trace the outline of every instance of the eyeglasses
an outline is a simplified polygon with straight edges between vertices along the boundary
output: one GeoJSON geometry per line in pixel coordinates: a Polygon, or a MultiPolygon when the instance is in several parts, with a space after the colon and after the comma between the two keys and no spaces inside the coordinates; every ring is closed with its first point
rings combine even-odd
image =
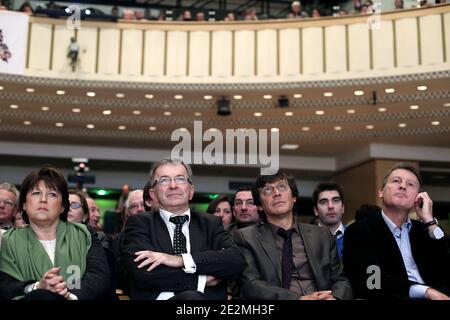
{"type": "Polygon", "coordinates": [[[236,200],[235,203],[235,207],[241,207],[245,204],[247,206],[252,206],[254,205],[254,201],[252,200],[244,200],[246,201],[240,200],[236,200]]]}
{"type": "Polygon", "coordinates": [[[80,203],[76,202],[71,202],[70,204],[70,208],[73,209],[78,209],[82,207],[82,205],[80,203]]]}
{"type": "Polygon", "coordinates": [[[153,187],[157,184],[161,186],[165,186],[169,185],[173,180],[176,184],[184,185],[183,184],[191,183],[190,179],[187,177],[180,175],[173,178],[166,176],[161,177],[157,180],[154,183],[152,187],[153,187]]]}
{"type": "Polygon", "coordinates": [[[0,204],[3,204],[5,206],[12,207],[10,208],[15,207],[16,203],[14,201],[7,199],[3,200],[0,200],[0,204]]]}
{"type": "Polygon", "coordinates": [[[128,208],[130,210],[134,210],[139,208],[140,207],[146,208],[144,206],[144,202],[142,201],[143,202],[134,203],[129,205],[128,208]]]}
{"type": "Polygon", "coordinates": [[[278,184],[274,187],[272,186],[266,186],[261,189],[262,193],[265,195],[271,195],[276,188],[279,192],[283,192],[285,191],[290,187],[284,182],[282,182],[278,184]]]}

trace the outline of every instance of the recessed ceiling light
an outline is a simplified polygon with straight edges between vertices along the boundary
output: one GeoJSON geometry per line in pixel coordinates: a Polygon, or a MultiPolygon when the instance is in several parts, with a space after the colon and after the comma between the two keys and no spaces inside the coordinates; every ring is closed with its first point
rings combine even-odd
{"type": "Polygon", "coordinates": [[[206,131],[217,132],[220,131],[216,128],[211,128],[206,131]]]}
{"type": "Polygon", "coordinates": [[[145,98],[148,99],[153,99],[154,97],[154,95],[152,94],[145,94],[145,98]]]}
{"type": "Polygon", "coordinates": [[[133,113],[135,115],[141,115],[142,112],[139,110],[133,110],[132,114],[133,113]]]}
{"type": "Polygon", "coordinates": [[[382,112],[386,112],[387,109],[383,107],[381,107],[377,109],[379,110],[377,111],[382,112]]]}
{"type": "Polygon", "coordinates": [[[439,121],[433,121],[430,123],[434,126],[436,126],[440,125],[440,122],[439,121]]]}
{"type": "Polygon", "coordinates": [[[298,94],[294,94],[293,97],[297,99],[300,98],[302,98],[302,94],[300,93],[296,93],[298,94]]]}
{"type": "Polygon", "coordinates": [[[57,122],[56,124],[55,122],[55,126],[58,127],[62,127],[65,125],[61,122],[57,122]]]}
{"type": "Polygon", "coordinates": [[[169,111],[165,111],[163,114],[165,115],[163,116],[170,116],[173,114],[169,111]]]}
{"type": "Polygon", "coordinates": [[[348,109],[345,111],[349,114],[355,114],[356,110],[354,109],[348,109]]]}
{"type": "Polygon", "coordinates": [[[279,128],[271,128],[271,132],[279,132],[280,131],[279,128]]]}
{"type": "Polygon", "coordinates": [[[264,95],[263,94],[263,98],[267,100],[268,99],[272,99],[272,95],[268,94],[264,95]]]}
{"type": "Polygon", "coordinates": [[[88,92],[85,94],[89,97],[95,97],[96,95],[96,93],[94,92],[88,92]]]}
{"type": "Polygon", "coordinates": [[[335,125],[334,130],[338,131],[342,130],[342,127],[340,126],[336,126],[335,125]]]}
{"type": "Polygon", "coordinates": [[[295,114],[293,112],[289,111],[287,112],[285,112],[285,116],[292,116],[295,114]]]}
{"type": "Polygon", "coordinates": [[[364,91],[360,90],[356,90],[355,92],[354,90],[354,95],[359,96],[360,96],[364,95],[364,91]]]}
{"type": "Polygon", "coordinates": [[[179,94],[178,94],[173,97],[178,100],[179,100],[183,99],[183,95],[179,94]]]}
{"type": "Polygon", "coordinates": [[[396,92],[395,91],[395,89],[393,88],[386,88],[385,91],[385,93],[389,93],[388,94],[396,92]]]}
{"type": "Polygon", "coordinates": [[[3,86],[0,86],[0,91],[5,89],[4,88],[3,86]]]}
{"type": "Polygon", "coordinates": [[[419,106],[418,105],[412,105],[409,107],[411,110],[415,110],[419,109],[419,106]]]}
{"type": "Polygon", "coordinates": [[[179,130],[183,132],[187,132],[188,131],[187,128],[181,127],[183,128],[179,128],[179,130]]]}
{"type": "Polygon", "coordinates": [[[27,121],[27,120],[23,122],[23,124],[29,126],[27,125],[31,125],[31,121],[27,121]]]}
{"type": "Polygon", "coordinates": [[[26,88],[26,92],[31,93],[35,92],[35,89],[33,88],[26,88]]]}
{"type": "Polygon", "coordinates": [[[18,105],[12,104],[10,106],[11,109],[17,109],[20,107],[18,105]]]}
{"type": "Polygon", "coordinates": [[[302,127],[302,131],[310,131],[310,127],[304,126],[306,127],[302,127]]]}
{"type": "Polygon", "coordinates": [[[403,128],[407,126],[407,124],[405,123],[400,123],[399,122],[398,127],[403,128]]]}
{"type": "Polygon", "coordinates": [[[316,110],[315,113],[317,115],[323,115],[326,113],[322,110],[316,110]]]}
{"type": "Polygon", "coordinates": [[[374,129],[374,125],[366,125],[366,129],[370,130],[374,129]]]}
{"type": "Polygon", "coordinates": [[[333,93],[331,92],[324,92],[323,96],[324,95],[326,97],[332,97],[333,95],[333,93]]]}
{"type": "Polygon", "coordinates": [[[419,86],[417,86],[417,90],[422,91],[423,91],[427,90],[427,86],[423,85],[419,86]]]}
{"type": "Polygon", "coordinates": [[[72,111],[74,113],[80,113],[81,111],[81,109],[79,108],[73,108],[72,111]]]}
{"type": "Polygon", "coordinates": [[[206,100],[210,100],[214,97],[211,95],[204,95],[204,99],[206,100]]]}
{"type": "Polygon", "coordinates": [[[195,111],[194,116],[198,117],[202,116],[202,113],[200,112],[196,112],[195,111]]]}
{"type": "Polygon", "coordinates": [[[450,102],[446,102],[448,103],[444,103],[443,106],[446,107],[450,107],[450,102]]]}
{"type": "Polygon", "coordinates": [[[48,111],[51,109],[47,106],[42,106],[41,109],[43,111],[48,111]]]}
{"type": "Polygon", "coordinates": [[[118,98],[124,98],[125,96],[125,94],[123,93],[117,93],[116,96],[118,98]]]}
{"type": "Polygon", "coordinates": [[[112,111],[110,110],[103,110],[102,113],[104,115],[111,115],[112,111]]]}
{"type": "Polygon", "coordinates": [[[256,117],[261,117],[263,114],[260,112],[255,112],[254,115],[256,117]]]}
{"type": "Polygon", "coordinates": [[[281,147],[281,149],[288,150],[295,150],[299,148],[299,145],[297,144],[283,144],[281,147]]]}
{"type": "Polygon", "coordinates": [[[94,129],[95,127],[95,125],[93,124],[88,124],[85,126],[89,129],[94,129]]]}
{"type": "Polygon", "coordinates": [[[66,92],[63,90],[57,90],[56,93],[58,95],[65,95],[66,92]]]}
{"type": "Polygon", "coordinates": [[[157,129],[157,127],[155,126],[150,126],[149,129],[151,131],[156,131],[157,129]]]}
{"type": "Polygon", "coordinates": [[[126,130],[126,126],[124,125],[119,125],[118,128],[118,130],[126,130]]]}
{"type": "Polygon", "coordinates": [[[232,97],[236,100],[238,100],[242,99],[242,95],[235,95],[232,97]]]}

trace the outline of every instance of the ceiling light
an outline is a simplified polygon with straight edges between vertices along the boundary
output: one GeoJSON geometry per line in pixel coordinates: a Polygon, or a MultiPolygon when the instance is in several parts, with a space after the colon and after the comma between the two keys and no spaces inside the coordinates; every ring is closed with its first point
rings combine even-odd
{"type": "Polygon", "coordinates": [[[338,131],[342,130],[342,127],[340,126],[336,126],[335,125],[334,130],[338,131]]]}
{"type": "Polygon", "coordinates": [[[112,111],[110,110],[103,110],[102,113],[104,115],[111,115],[112,111]]]}
{"type": "Polygon", "coordinates": [[[381,107],[377,109],[379,110],[377,111],[382,112],[386,112],[387,109],[383,107],[381,107]]]}
{"type": "Polygon", "coordinates": [[[134,110],[131,112],[135,115],[141,115],[142,112],[139,110],[134,110]]]}
{"type": "Polygon", "coordinates": [[[23,124],[29,126],[27,125],[31,125],[31,121],[27,121],[27,120],[23,122],[23,124]]]}
{"type": "Polygon", "coordinates": [[[153,99],[154,97],[154,95],[152,94],[145,94],[145,98],[148,99],[153,99]]]}
{"type": "Polygon", "coordinates": [[[359,96],[360,96],[364,95],[364,91],[360,90],[356,90],[355,92],[354,90],[354,95],[359,96]]]}
{"type": "Polygon", "coordinates": [[[124,98],[125,96],[125,94],[123,93],[117,93],[116,96],[118,98],[124,98]]]}
{"type": "Polygon", "coordinates": [[[418,105],[412,105],[409,107],[411,110],[415,110],[419,109],[419,106],[418,105]]]}
{"type": "Polygon", "coordinates": [[[333,93],[331,92],[324,92],[323,96],[324,95],[326,97],[332,97],[333,95],[333,93]]]}
{"type": "Polygon", "coordinates": [[[289,107],[289,98],[288,100],[287,96],[280,96],[280,98],[278,100],[278,107],[282,108],[286,108],[289,107]]]}
{"type": "Polygon", "coordinates": [[[57,90],[56,93],[58,95],[65,95],[66,92],[63,90],[57,90]]]}
{"type": "Polygon", "coordinates": [[[187,128],[182,127],[182,128],[177,129],[183,132],[187,132],[188,131],[187,128]]]}
{"type": "Polygon", "coordinates": [[[398,127],[403,128],[407,126],[407,124],[405,123],[400,123],[399,122],[398,127]]]}
{"type": "Polygon", "coordinates": [[[439,121],[433,121],[430,123],[434,126],[436,126],[440,125],[440,122],[439,121]]]}
{"type": "Polygon", "coordinates": [[[443,106],[446,107],[450,107],[450,102],[446,102],[448,103],[444,103],[443,106]]]}
{"type": "Polygon", "coordinates": [[[281,149],[288,150],[295,150],[299,148],[299,145],[297,144],[283,144],[281,147],[281,149]]]}
{"type": "Polygon", "coordinates": [[[300,93],[296,93],[298,94],[294,94],[293,97],[297,99],[300,98],[302,98],[302,94],[300,93]]]}
{"type": "Polygon", "coordinates": [[[163,114],[165,115],[163,116],[170,116],[173,114],[169,111],[165,111],[163,114]]]}
{"type": "Polygon", "coordinates": [[[310,127],[304,126],[306,127],[302,127],[302,131],[310,131],[310,127]]]}
{"type": "Polygon", "coordinates": [[[370,130],[374,129],[374,125],[366,125],[366,129],[370,130]]]}
{"type": "Polygon", "coordinates": [[[81,109],[79,108],[73,108],[72,111],[74,113],[80,113],[81,111],[81,109]]]}
{"type": "Polygon", "coordinates": [[[119,125],[118,128],[118,130],[126,130],[126,126],[124,125],[119,125]]]}
{"type": "Polygon", "coordinates": [[[26,88],[26,92],[31,93],[35,92],[35,89],[33,88],[26,88]]]}
{"type": "Polygon", "coordinates": [[[271,128],[271,132],[279,132],[280,131],[279,128],[271,128]]]}
{"type": "Polygon", "coordinates": [[[51,109],[47,106],[42,106],[41,109],[43,111],[48,111],[51,109]]]}
{"type": "Polygon", "coordinates": [[[423,85],[419,86],[417,86],[417,90],[422,91],[423,91],[427,90],[427,86],[423,85]]]}
{"type": "Polygon", "coordinates": [[[206,131],[214,132],[218,132],[219,130],[216,128],[211,128],[206,131]]]}
{"type": "Polygon", "coordinates": [[[178,100],[179,100],[183,99],[183,95],[177,94],[179,95],[175,95],[174,98],[178,100]]]}
{"type": "Polygon", "coordinates": [[[156,131],[157,129],[157,127],[155,126],[150,126],[149,129],[151,131],[156,131]]]}
{"type": "Polygon", "coordinates": [[[20,107],[18,105],[12,104],[10,106],[11,109],[17,109],[20,107]]]}
{"type": "Polygon", "coordinates": [[[262,117],[263,114],[260,112],[255,112],[254,115],[256,117],[262,117]]]}
{"type": "Polygon", "coordinates": [[[289,111],[290,112],[285,112],[285,116],[292,116],[295,114],[293,112],[289,111]]]}
{"type": "Polygon", "coordinates": [[[323,115],[326,113],[322,110],[316,110],[315,113],[317,115],[323,115]]]}
{"type": "Polygon", "coordinates": [[[0,91],[5,89],[4,88],[3,86],[0,86],[0,91]]]}
{"type": "Polygon", "coordinates": [[[272,95],[268,94],[264,95],[263,94],[263,98],[267,100],[270,99],[272,99],[272,95]]]}
{"type": "Polygon", "coordinates": [[[89,129],[94,129],[95,127],[95,125],[93,124],[88,124],[85,126],[89,129]]]}
{"type": "Polygon", "coordinates": [[[65,125],[61,122],[57,122],[56,124],[55,122],[55,126],[58,127],[62,127],[65,125]]]}
{"type": "Polygon", "coordinates": [[[354,109],[348,109],[345,111],[349,114],[355,114],[356,110],[354,109]]]}
{"type": "Polygon", "coordinates": [[[95,97],[96,95],[96,93],[94,92],[88,92],[85,94],[89,97],[95,97]]]}
{"type": "Polygon", "coordinates": [[[242,99],[242,95],[235,95],[232,97],[236,100],[238,100],[242,99]]]}
{"type": "Polygon", "coordinates": [[[204,95],[204,99],[206,100],[210,100],[214,97],[211,95],[204,95]]]}
{"type": "Polygon", "coordinates": [[[217,103],[217,114],[221,116],[227,116],[231,114],[230,100],[229,100],[224,97],[220,98],[222,99],[217,100],[216,105],[217,103]]]}
{"type": "Polygon", "coordinates": [[[202,113],[200,112],[196,112],[195,111],[194,116],[198,117],[202,116],[202,113]]]}
{"type": "Polygon", "coordinates": [[[385,91],[385,93],[389,93],[388,94],[396,92],[395,91],[395,89],[393,88],[386,88],[385,91]]]}

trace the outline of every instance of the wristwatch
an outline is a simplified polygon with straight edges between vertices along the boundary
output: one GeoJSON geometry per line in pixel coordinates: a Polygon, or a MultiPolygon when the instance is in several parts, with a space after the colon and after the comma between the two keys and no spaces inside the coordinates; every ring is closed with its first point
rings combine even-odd
{"type": "Polygon", "coordinates": [[[433,218],[433,220],[426,223],[424,223],[424,227],[427,229],[429,227],[433,225],[439,225],[438,220],[435,218],[433,218]]]}

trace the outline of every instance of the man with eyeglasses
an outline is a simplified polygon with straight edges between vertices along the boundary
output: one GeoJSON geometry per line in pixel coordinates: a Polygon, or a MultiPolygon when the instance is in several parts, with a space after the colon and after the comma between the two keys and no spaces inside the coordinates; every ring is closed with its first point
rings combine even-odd
{"type": "Polygon", "coordinates": [[[151,187],[150,192],[151,198],[156,200],[159,205],[159,211],[147,212],[135,215],[129,217],[125,229],[125,237],[121,252],[122,258],[126,269],[130,277],[130,295],[132,299],[156,299],[160,300],[169,299],[226,299],[226,280],[238,276],[245,266],[244,260],[229,234],[224,230],[221,219],[213,215],[191,211],[189,207],[189,202],[192,198],[195,190],[192,181],[192,171],[188,165],[178,160],[164,159],[154,164],[150,172],[151,187]]]}
{"type": "Polygon", "coordinates": [[[259,300],[321,300],[352,299],[352,291],[348,279],[344,276],[342,266],[336,248],[335,240],[328,230],[317,226],[301,223],[295,214],[298,191],[294,178],[284,173],[280,172],[274,175],[262,175],[258,177],[252,189],[253,197],[258,208],[262,213],[263,223],[238,230],[234,233],[234,238],[247,262],[247,266],[240,279],[242,297],[246,299],[259,300]]]}
{"type": "Polygon", "coordinates": [[[1,244],[1,237],[4,231],[13,227],[14,227],[13,223],[14,217],[17,212],[17,201],[19,194],[19,192],[15,186],[9,183],[5,182],[0,184],[0,246],[1,244]]]}
{"type": "Polygon", "coordinates": [[[342,257],[343,239],[345,228],[341,220],[344,213],[344,193],[342,188],[339,184],[331,182],[324,182],[318,184],[313,193],[312,198],[314,206],[313,209],[316,217],[318,217],[318,224],[329,229],[329,230],[335,238],[339,257],[342,257]]]}

